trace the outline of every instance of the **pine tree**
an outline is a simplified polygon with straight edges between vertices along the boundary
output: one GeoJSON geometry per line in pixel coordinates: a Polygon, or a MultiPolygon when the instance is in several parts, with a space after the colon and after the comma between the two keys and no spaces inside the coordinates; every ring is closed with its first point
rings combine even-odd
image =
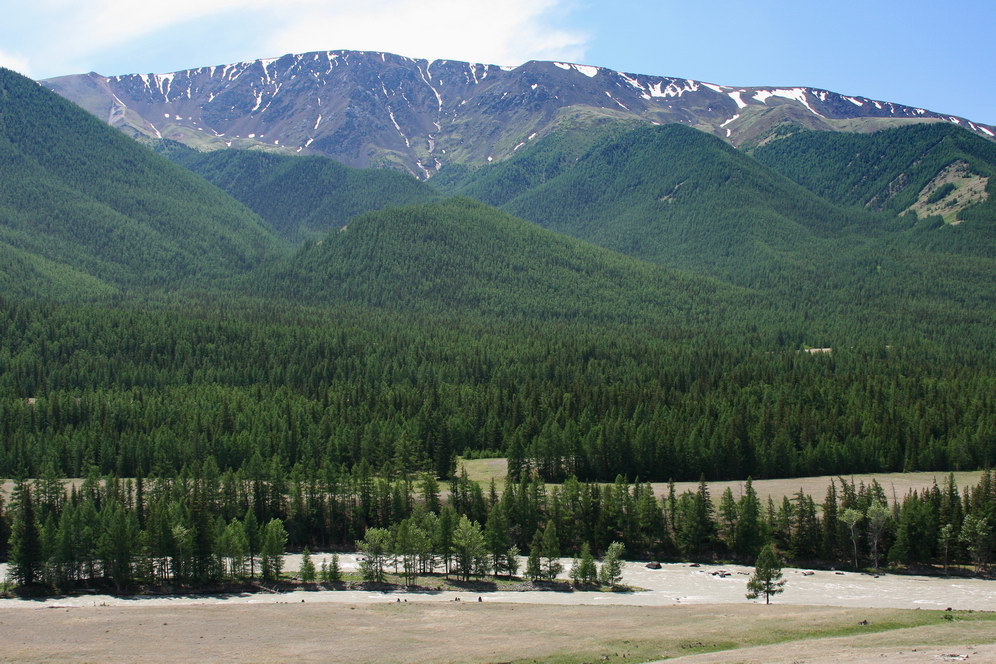
{"type": "Polygon", "coordinates": [[[543,562],[543,576],[548,580],[554,580],[561,571],[563,566],[559,561],[560,551],[560,545],[557,536],[555,524],[552,519],[547,522],[543,535],[541,547],[543,562]]]}
{"type": "Polygon", "coordinates": [[[601,568],[599,572],[599,580],[603,585],[607,585],[614,588],[620,584],[622,580],[622,557],[624,553],[624,545],[619,542],[612,542],[609,546],[603,559],[601,568]]]}
{"type": "Polygon", "coordinates": [[[499,503],[494,505],[487,519],[485,530],[485,537],[488,550],[492,558],[492,566],[496,576],[507,570],[507,552],[511,544],[508,521],[505,515],[504,507],[499,503]]]}
{"type": "Polygon", "coordinates": [[[574,559],[570,572],[570,577],[573,584],[577,586],[589,586],[598,582],[598,569],[588,543],[583,543],[579,558],[574,559]]]}
{"type": "Polygon", "coordinates": [[[739,519],[737,506],[733,496],[731,488],[727,487],[721,495],[718,513],[718,532],[719,538],[725,545],[728,551],[732,552],[737,550],[736,541],[737,528],[739,519]]]}
{"type": "Polygon", "coordinates": [[[311,558],[309,549],[306,546],[303,551],[301,564],[299,573],[302,582],[307,583],[313,583],[316,578],[316,571],[314,563],[311,558]]]}
{"type": "Polygon", "coordinates": [[[361,570],[364,580],[377,583],[383,583],[385,579],[385,567],[391,547],[391,535],[386,529],[378,528],[368,528],[364,540],[357,542],[357,547],[362,553],[361,570]]]}
{"type": "Polygon", "coordinates": [[[234,518],[225,529],[226,550],[222,553],[229,557],[229,575],[239,580],[245,576],[249,552],[248,537],[244,523],[234,518]]]}
{"type": "Polygon", "coordinates": [[[337,553],[332,555],[331,562],[327,559],[323,559],[320,568],[320,573],[319,580],[323,583],[327,584],[334,583],[341,583],[342,577],[339,555],[337,553]]]}
{"type": "Polygon", "coordinates": [[[250,578],[255,578],[255,566],[256,558],[260,553],[261,539],[261,528],[256,517],[255,511],[251,508],[248,508],[243,521],[246,537],[248,558],[250,574],[250,578]]]}
{"type": "Polygon", "coordinates": [[[742,559],[749,559],[756,556],[763,542],[764,536],[761,514],[761,505],[752,484],[752,480],[749,476],[745,483],[744,492],[739,501],[737,509],[738,513],[734,542],[737,555],[742,559]]]}
{"type": "Polygon", "coordinates": [[[747,587],[748,591],[746,595],[747,599],[755,599],[764,594],[766,604],[770,604],[770,597],[784,591],[785,582],[782,578],[781,566],[772,545],[768,544],[761,551],[755,564],[755,571],[748,581],[747,587]]]}
{"type": "Polygon", "coordinates": [[[41,539],[30,489],[26,482],[19,482],[15,491],[12,511],[14,515],[10,538],[9,567],[10,575],[15,582],[21,585],[28,585],[40,580],[43,567],[43,555],[41,539]]]}
{"type": "Polygon", "coordinates": [[[478,523],[470,521],[466,516],[461,516],[453,536],[455,558],[457,571],[464,581],[469,581],[472,575],[484,573],[486,563],[482,564],[482,561],[486,561],[487,549],[484,536],[478,523]]]}
{"type": "Polygon", "coordinates": [[[543,537],[541,532],[538,528],[534,534],[526,564],[526,577],[534,581],[543,579],[544,576],[541,559],[542,551],[542,541],[543,537]]]}
{"type": "Polygon", "coordinates": [[[993,531],[987,518],[983,516],[969,513],[963,520],[961,533],[959,538],[972,558],[977,572],[982,571],[987,566],[993,531]]]}
{"type": "Polygon", "coordinates": [[[858,568],[858,548],[857,550],[859,535],[858,526],[864,517],[861,512],[853,508],[847,508],[840,516],[840,521],[846,524],[850,531],[853,548],[853,557],[854,567],[858,568]]]}
{"type": "Polygon", "coordinates": [[[884,529],[891,517],[889,509],[885,504],[876,501],[870,505],[867,512],[868,522],[868,533],[869,541],[873,562],[876,572],[879,570],[879,555],[878,550],[884,529]]]}
{"type": "Polygon", "coordinates": [[[951,550],[957,542],[957,537],[953,524],[947,523],[940,529],[938,537],[938,544],[943,552],[943,563],[945,575],[949,575],[949,563],[951,550]]]}
{"type": "Polygon", "coordinates": [[[262,537],[260,557],[261,561],[261,573],[264,580],[269,581],[277,580],[281,574],[283,563],[283,555],[286,549],[287,535],[281,520],[274,518],[269,521],[264,528],[264,532],[262,537]]]}
{"type": "Polygon", "coordinates": [[[508,549],[505,558],[506,570],[510,578],[515,576],[518,574],[520,562],[519,560],[520,552],[517,546],[513,545],[508,549]]]}
{"type": "Polygon", "coordinates": [[[428,511],[438,514],[441,507],[439,496],[439,485],[432,473],[424,472],[421,478],[421,490],[424,505],[428,511]]]}

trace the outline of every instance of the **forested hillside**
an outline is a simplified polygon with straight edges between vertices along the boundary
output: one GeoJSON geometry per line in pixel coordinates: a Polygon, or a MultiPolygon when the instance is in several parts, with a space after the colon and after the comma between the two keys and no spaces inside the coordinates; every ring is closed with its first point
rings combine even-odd
{"type": "MultiPolygon", "coordinates": [[[[800,131],[762,146],[752,153],[758,160],[823,197],[840,204],[888,210],[898,215],[910,209],[924,190],[947,167],[963,161],[966,172],[987,179],[985,200],[959,209],[956,220],[996,223],[996,145],[949,123],[939,123],[886,130],[870,134],[852,134],[828,132],[800,131]]],[[[943,198],[959,199],[955,184],[943,192],[937,187],[937,203],[943,198]]]]}
{"type": "Polygon", "coordinates": [[[723,318],[713,313],[752,295],[713,280],[665,269],[545,230],[471,199],[451,199],[441,203],[390,209],[357,217],[347,227],[305,247],[294,258],[248,278],[246,288],[264,296],[314,303],[361,304],[385,309],[439,313],[457,317],[487,315],[541,320],[553,317],[590,321],[655,321],[685,327],[723,318]]]}
{"type": "Polygon", "coordinates": [[[190,308],[127,309],[28,305],[4,300],[0,320],[0,476],[35,476],[46,467],[63,476],[78,476],[94,464],[102,473],[171,475],[186,464],[212,457],[222,470],[263,463],[288,472],[297,465],[366,465],[388,475],[429,469],[446,478],[458,451],[509,453],[514,471],[529,465],[545,477],[673,479],[766,477],[894,470],[979,468],[995,460],[993,344],[948,345],[897,332],[891,349],[875,341],[811,355],[778,326],[759,326],[750,317],[720,326],[634,325],[398,313],[365,309],[310,310],[273,305],[238,308],[210,302],[190,308]]]}
{"type": "Polygon", "coordinates": [[[258,216],[194,175],[158,156],[53,93],[14,72],[0,69],[0,247],[12,260],[0,269],[11,290],[38,296],[77,296],[88,289],[104,294],[112,287],[162,286],[209,279],[247,269],[281,252],[280,244],[258,216]],[[25,279],[15,278],[20,270],[14,264],[25,266],[25,279]]]}
{"type": "MultiPolygon", "coordinates": [[[[445,188],[472,195],[539,224],[625,253],[717,278],[761,292],[795,312],[802,311],[813,326],[846,320],[864,331],[915,328],[928,335],[944,334],[961,324],[981,335],[993,324],[994,299],[991,286],[996,247],[990,222],[940,227],[934,222],[899,217],[894,209],[872,211],[849,200],[827,201],[715,138],[680,125],[603,132],[586,143],[575,135],[551,135],[504,162],[444,179],[445,188]]],[[[965,142],[980,155],[994,148],[987,142],[951,126],[923,126],[884,132],[885,138],[814,132],[800,133],[842,143],[884,141],[882,150],[893,155],[888,137],[931,135],[953,143],[965,142]]],[[[831,168],[815,153],[797,163],[801,172],[809,162],[815,174],[831,168]]],[[[981,173],[996,167],[996,161],[974,159],[981,173]]],[[[843,180],[830,173],[820,181],[837,183],[843,180]]],[[[792,137],[771,144],[787,144],[792,137]]]]}
{"type": "Polygon", "coordinates": [[[433,189],[408,175],[385,169],[358,169],[349,167],[325,157],[297,157],[259,151],[239,150],[220,150],[202,153],[175,142],[163,141],[155,145],[156,150],[208,180],[260,215],[286,240],[297,243],[309,238],[314,239],[344,226],[353,216],[384,207],[428,202],[439,197],[433,189]]]}
{"type": "Polygon", "coordinates": [[[816,196],[766,168],[711,135],[680,125],[638,128],[619,135],[608,135],[575,159],[550,157],[564,151],[555,136],[553,145],[537,144],[519,159],[476,171],[477,179],[461,189],[541,225],[634,256],[744,281],[784,268],[784,263],[807,257],[804,252],[817,239],[827,237],[857,221],[816,196]],[[543,164],[556,163],[552,177],[522,177],[521,172],[550,171],[543,164]]]}

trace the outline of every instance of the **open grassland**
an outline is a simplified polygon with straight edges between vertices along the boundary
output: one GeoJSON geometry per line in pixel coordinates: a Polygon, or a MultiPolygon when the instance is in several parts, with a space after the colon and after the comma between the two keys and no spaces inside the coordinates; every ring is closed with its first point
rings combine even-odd
{"type": "MultiPolygon", "coordinates": [[[[890,502],[894,497],[901,500],[911,489],[921,491],[929,488],[936,482],[940,487],[949,473],[941,470],[909,473],[885,473],[850,475],[843,476],[846,480],[869,485],[874,478],[882,485],[890,502]]],[[[838,475],[776,479],[755,480],[752,485],[763,502],[769,497],[778,502],[785,496],[791,497],[801,489],[820,503],[831,480],[838,480],[838,475]]],[[[505,458],[458,460],[458,472],[461,467],[466,468],[469,479],[479,482],[486,489],[491,480],[495,480],[499,490],[503,489],[507,468],[505,458]]],[[[717,501],[727,487],[731,488],[734,497],[742,496],[744,481],[707,481],[710,494],[717,501]]],[[[956,483],[962,492],[967,487],[975,487],[980,481],[982,471],[958,471],[954,473],[956,483]]],[[[15,484],[10,480],[0,480],[0,490],[6,499],[11,495],[15,484]]],[[[676,493],[697,489],[698,482],[675,482],[676,493]]],[[[655,494],[660,497],[667,496],[668,483],[652,483],[655,494]]],[[[79,478],[65,480],[68,488],[71,484],[77,487],[84,481],[79,478]]],[[[449,482],[440,482],[443,492],[448,490],[449,482]]]]}
{"type": "Polygon", "coordinates": [[[877,660],[879,655],[924,644],[959,649],[986,647],[993,653],[996,630],[993,614],[761,605],[707,605],[674,607],[562,606],[482,603],[392,602],[377,604],[321,604],[302,602],[283,604],[56,608],[48,610],[0,609],[0,626],[5,640],[0,662],[132,662],[139,651],[143,661],[179,663],[209,661],[274,662],[564,662],[643,662],[717,651],[724,653],[711,661],[740,661],[738,650],[778,644],[778,653],[790,647],[795,656],[829,656],[827,648],[856,649],[877,660]]]}
{"type": "MultiPolygon", "coordinates": [[[[847,475],[843,479],[869,485],[874,479],[881,485],[890,501],[894,498],[901,499],[912,490],[921,491],[930,487],[936,482],[940,487],[949,473],[942,471],[907,473],[886,473],[847,475]]],[[[754,480],[753,487],[763,502],[770,496],[777,503],[785,496],[791,497],[801,490],[821,503],[831,480],[837,480],[839,476],[818,476],[777,479],[754,480]]],[[[506,460],[502,458],[488,459],[460,460],[459,464],[466,468],[469,478],[487,485],[493,477],[502,486],[506,472],[506,460]]],[[[716,501],[729,486],[735,498],[743,494],[744,481],[707,481],[711,497],[716,501]]],[[[962,492],[966,486],[975,487],[981,479],[981,471],[959,471],[954,473],[956,483],[962,492]]],[[[679,494],[687,490],[697,490],[698,482],[675,482],[675,490],[679,494]]],[[[666,496],[668,491],[668,483],[651,483],[657,497],[666,496]]]]}

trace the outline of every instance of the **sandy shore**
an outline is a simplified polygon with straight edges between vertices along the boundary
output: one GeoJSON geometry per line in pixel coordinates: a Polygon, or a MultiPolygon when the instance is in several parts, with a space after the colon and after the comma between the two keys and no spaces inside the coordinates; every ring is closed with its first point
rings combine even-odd
{"type": "MultiPolygon", "coordinates": [[[[664,564],[660,570],[652,570],[639,563],[625,563],[624,584],[643,589],[637,592],[554,592],[550,591],[442,592],[306,591],[199,596],[195,595],[119,597],[107,595],[90,595],[32,600],[0,599],[0,608],[36,608],[40,607],[192,605],[297,603],[303,600],[307,602],[360,604],[390,601],[478,601],[530,604],[660,606],[690,604],[741,604],[751,602],[745,598],[747,580],[754,568],[734,565],[705,565],[693,567],[686,563],[664,564]]],[[[868,574],[786,568],[784,574],[787,582],[785,592],[774,599],[776,604],[846,607],[850,608],[941,609],[996,611],[996,580],[890,575],[873,576],[868,574]]],[[[355,569],[359,565],[355,553],[340,556],[343,569],[355,569]]],[[[285,559],[285,571],[297,571],[301,559],[300,555],[287,555],[285,559]]],[[[317,565],[329,554],[312,554],[317,565]]],[[[565,570],[570,568],[570,559],[562,559],[565,570]]]]}

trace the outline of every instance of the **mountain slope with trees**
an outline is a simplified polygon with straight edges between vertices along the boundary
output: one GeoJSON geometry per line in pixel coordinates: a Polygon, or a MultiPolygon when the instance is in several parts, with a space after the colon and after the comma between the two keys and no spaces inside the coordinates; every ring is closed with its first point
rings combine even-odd
{"type": "Polygon", "coordinates": [[[185,280],[204,280],[245,270],[282,251],[281,244],[258,216],[191,173],[142,147],[31,80],[7,70],[0,70],[0,245],[9,246],[32,265],[32,271],[42,281],[30,289],[37,294],[72,293],[80,290],[80,272],[116,287],[173,286],[185,280]]]}
{"type": "Polygon", "coordinates": [[[295,244],[307,239],[314,239],[346,225],[350,218],[366,212],[392,206],[430,202],[439,195],[429,186],[408,175],[385,169],[357,169],[346,166],[326,157],[291,156],[255,150],[220,150],[204,153],[171,141],[161,141],[155,147],[158,151],[222,189],[261,216],[285,239],[295,244]]]}
{"type": "Polygon", "coordinates": [[[721,278],[746,286],[778,291],[788,282],[818,283],[836,239],[845,234],[866,233],[890,222],[890,216],[845,212],[713,137],[680,125],[606,131],[580,150],[576,140],[554,134],[503,163],[481,168],[463,180],[458,192],[479,198],[543,226],[632,256],[721,278]]]}
{"type": "Polygon", "coordinates": [[[747,295],[713,280],[665,269],[539,228],[484,204],[468,199],[451,199],[440,203],[387,209],[354,218],[347,227],[303,248],[294,258],[251,278],[262,294],[309,302],[362,304],[390,309],[455,314],[578,318],[584,320],[646,321],[661,320],[684,321],[711,316],[710,311],[747,295]]]}
{"type": "Polygon", "coordinates": [[[951,220],[995,223],[996,217],[996,145],[950,123],[938,123],[890,129],[870,134],[846,134],[831,132],[798,131],[772,141],[752,152],[756,159],[825,198],[839,204],[886,210],[896,214],[904,213],[916,204],[921,194],[939,193],[937,202],[947,198],[958,212],[951,220]],[[927,188],[948,166],[964,163],[966,173],[988,180],[985,200],[972,204],[957,205],[957,199],[965,196],[953,186],[945,192],[927,188]]]}

